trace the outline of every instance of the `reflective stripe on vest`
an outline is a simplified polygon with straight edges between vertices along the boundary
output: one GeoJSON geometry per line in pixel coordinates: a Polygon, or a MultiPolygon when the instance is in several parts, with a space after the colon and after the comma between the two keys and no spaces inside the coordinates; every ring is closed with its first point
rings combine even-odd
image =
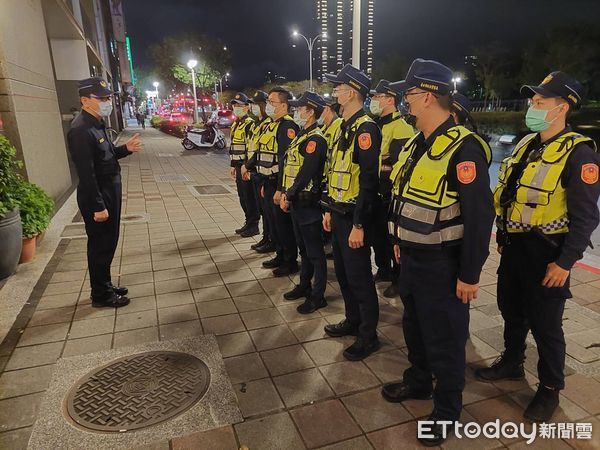
{"type": "Polygon", "coordinates": [[[402,118],[399,112],[394,112],[392,120],[381,127],[382,135],[382,140],[380,158],[380,169],[383,161],[384,163],[390,156],[390,145],[395,140],[405,140],[409,139],[415,135],[414,129],[409,125],[402,118]]]}
{"type": "Polygon", "coordinates": [[[368,115],[364,114],[357,119],[345,132],[344,139],[338,139],[333,148],[331,160],[331,166],[328,175],[328,194],[330,198],[337,202],[350,203],[354,203],[358,197],[359,191],[359,182],[360,166],[353,161],[355,139],[355,135],[359,127],[365,123],[375,123],[368,115]],[[351,144],[347,149],[340,148],[342,142],[351,144]]]}
{"type": "Polygon", "coordinates": [[[489,164],[491,160],[491,148],[481,137],[464,127],[457,126],[451,128],[436,138],[431,147],[422,155],[418,161],[414,161],[418,135],[410,139],[399,154],[398,161],[394,166],[391,175],[393,182],[393,198],[388,226],[390,233],[405,242],[436,245],[461,239],[464,231],[460,215],[460,207],[458,192],[449,190],[447,179],[447,175],[452,157],[461,146],[466,138],[472,136],[479,142],[489,164]]]}
{"type": "Polygon", "coordinates": [[[272,175],[279,172],[278,159],[278,149],[277,134],[279,126],[283,120],[293,120],[288,114],[282,118],[276,121],[272,121],[267,125],[265,130],[258,139],[256,152],[257,154],[257,172],[264,175],[272,175]]]}
{"type": "MultiPolygon", "coordinates": [[[[288,148],[285,159],[283,179],[283,186],[285,190],[291,188],[304,162],[304,157],[300,152],[300,148],[306,141],[312,137],[317,136],[323,137],[321,130],[317,127],[309,132],[298,136],[294,139],[288,148]]],[[[312,179],[307,186],[302,191],[311,191],[313,186],[312,179]]]]}
{"type": "Polygon", "coordinates": [[[534,226],[547,234],[555,234],[568,232],[569,226],[566,191],[561,182],[562,176],[571,151],[579,144],[584,142],[596,149],[594,140],[574,132],[567,132],[546,145],[537,159],[527,163],[517,183],[516,194],[509,205],[502,206],[500,200],[514,166],[522,161],[527,150],[535,138],[537,134],[529,134],[519,142],[511,155],[503,160],[500,168],[499,181],[494,193],[494,204],[498,218],[497,223],[500,229],[504,229],[504,208],[506,207],[506,231],[516,233],[530,231],[534,226]]]}
{"type": "Polygon", "coordinates": [[[250,128],[254,121],[251,117],[245,117],[245,119],[234,122],[231,128],[231,143],[229,151],[229,154],[232,160],[239,161],[245,160],[247,156],[246,152],[247,150],[247,141],[250,134],[250,128]]]}

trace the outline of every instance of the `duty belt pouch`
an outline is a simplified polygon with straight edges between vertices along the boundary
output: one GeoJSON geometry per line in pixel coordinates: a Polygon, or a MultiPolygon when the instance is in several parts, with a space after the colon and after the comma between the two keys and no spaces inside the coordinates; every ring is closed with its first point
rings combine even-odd
{"type": "Polygon", "coordinates": [[[297,199],[295,203],[298,207],[306,208],[311,207],[317,206],[319,202],[320,195],[311,192],[304,191],[297,193],[297,199]]]}

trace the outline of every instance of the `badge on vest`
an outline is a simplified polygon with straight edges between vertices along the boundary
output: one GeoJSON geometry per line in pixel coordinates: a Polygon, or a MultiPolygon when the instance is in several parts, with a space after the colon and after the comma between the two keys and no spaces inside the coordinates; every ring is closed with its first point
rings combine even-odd
{"type": "Polygon", "coordinates": [[[476,167],[475,162],[471,161],[460,162],[456,167],[457,173],[457,177],[460,183],[465,184],[469,184],[473,182],[476,178],[476,167]]]}
{"type": "Polygon", "coordinates": [[[104,138],[100,138],[98,142],[101,144],[106,140],[104,138]]]}
{"type": "Polygon", "coordinates": [[[306,149],[306,153],[311,154],[315,152],[316,148],[316,143],[315,141],[311,141],[307,144],[306,149]]]}
{"type": "Polygon", "coordinates": [[[287,134],[288,138],[293,139],[296,137],[296,133],[294,129],[290,128],[287,130],[287,134]]]}
{"type": "Polygon", "coordinates": [[[359,147],[363,150],[367,150],[371,148],[372,144],[371,135],[368,133],[362,133],[358,138],[359,147]]]}
{"type": "Polygon", "coordinates": [[[594,163],[591,163],[582,165],[581,176],[581,180],[587,184],[594,184],[598,181],[599,177],[599,171],[598,166],[594,163]]]}

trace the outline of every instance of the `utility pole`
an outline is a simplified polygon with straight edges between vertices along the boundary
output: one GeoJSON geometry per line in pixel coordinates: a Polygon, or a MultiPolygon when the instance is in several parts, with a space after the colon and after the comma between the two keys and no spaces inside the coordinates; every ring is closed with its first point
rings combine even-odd
{"type": "Polygon", "coordinates": [[[352,65],[360,70],[361,64],[360,60],[361,50],[361,0],[353,0],[353,23],[352,46],[352,65]]]}

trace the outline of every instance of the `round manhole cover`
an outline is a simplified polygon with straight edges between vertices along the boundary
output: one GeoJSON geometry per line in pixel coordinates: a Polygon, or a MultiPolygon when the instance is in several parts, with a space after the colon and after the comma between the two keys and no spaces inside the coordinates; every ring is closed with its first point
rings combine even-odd
{"type": "Polygon", "coordinates": [[[123,432],[147,427],[170,419],[184,412],[201,399],[208,389],[210,382],[210,371],[204,362],[192,355],[174,352],[148,352],[122,358],[95,370],[79,380],[69,392],[66,399],[68,415],[75,423],[87,429],[105,432],[123,432]]]}

